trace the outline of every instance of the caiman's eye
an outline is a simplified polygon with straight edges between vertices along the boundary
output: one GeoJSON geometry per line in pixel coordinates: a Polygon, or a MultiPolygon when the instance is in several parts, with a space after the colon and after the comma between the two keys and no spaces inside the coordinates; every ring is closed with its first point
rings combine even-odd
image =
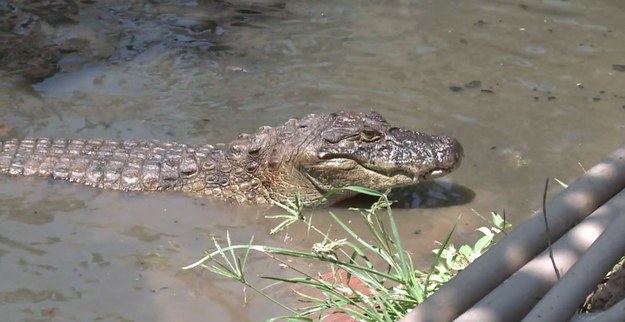
{"type": "Polygon", "coordinates": [[[360,131],[360,140],[366,142],[373,142],[379,140],[381,137],[381,133],[376,130],[372,128],[365,128],[360,131]]]}

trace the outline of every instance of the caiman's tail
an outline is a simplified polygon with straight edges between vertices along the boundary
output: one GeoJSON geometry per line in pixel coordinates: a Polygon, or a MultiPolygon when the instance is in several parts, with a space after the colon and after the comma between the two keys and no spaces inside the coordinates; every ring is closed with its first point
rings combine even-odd
{"type": "Polygon", "coordinates": [[[200,160],[206,157],[206,152],[212,151],[210,146],[197,148],[178,143],[126,140],[26,138],[22,140],[12,139],[0,143],[0,172],[15,175],[33,175],[63,179],[95,187],[131,191],[166,190],[199,191],[205,189],[204,178],[198,178],[200,160]]]}

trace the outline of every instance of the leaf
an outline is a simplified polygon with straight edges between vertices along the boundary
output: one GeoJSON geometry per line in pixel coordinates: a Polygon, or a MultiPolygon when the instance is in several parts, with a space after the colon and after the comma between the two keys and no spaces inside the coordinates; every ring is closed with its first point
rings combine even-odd
{"type": "Polygon", "coordinates": [[[478,255],[482,254],[482,253],[486,247],[490,245],[493,238],[490,236],[484,236],[477,241],[474,246],[474,252],[478,254],[478,255]]]}
{"type": "Polygon", "coordinates": [[[473,250],[470,246],[466,245],[462,245],[459,249],[459,253],[461,254],[467,259],[471,258],[472,252],[473,254],[473,250]]]}
{"type": "Polygon", "coordinates": [[[492,231],[488,228],[484,227],[480,227],[475,230],[482,232],[485,236],[492,236],[494,235],[492,231]]]}

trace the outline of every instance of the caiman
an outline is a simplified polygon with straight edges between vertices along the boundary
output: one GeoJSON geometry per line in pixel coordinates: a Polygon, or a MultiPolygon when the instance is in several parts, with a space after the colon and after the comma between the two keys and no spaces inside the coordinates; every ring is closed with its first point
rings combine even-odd
{"type": "Polygon", "coordinates": [[[215,197],[238,203],[268,203],[299,199],[306,206],[322,204],[328,205],[351,196],[354,192],[344,191],[326,199],[323,194],[334,188],[356,185],[383,191],[389,188],[410,185],[447,174],[459,166],[463,155],[463,149],[457,140],[448,136],[438,136],[391,126],[380,114],[343,111],[329,114],[311,114],[300,119],[290,119],[284,125],[275,127],[262,126],[253,134],[243,134],[228,144],[190,145],[172,142],[129,140],[26,138],[6,140],[0,143],[0,173],[15,175],[32,175],[66,180],[100,188],[128,191],[179,191],[215,197]]]}

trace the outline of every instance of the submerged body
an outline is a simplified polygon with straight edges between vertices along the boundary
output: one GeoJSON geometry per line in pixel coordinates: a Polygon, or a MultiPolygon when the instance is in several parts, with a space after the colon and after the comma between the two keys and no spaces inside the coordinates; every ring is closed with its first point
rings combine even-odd
{"type": "Polygon", "coordinates": [[[345,111],[329,114],[312,114],[300,119],[292,119],[277,127],[261,127],[253,134],[242,134],[229,144],[203,145],[189,145],[172,142],[125,140],[27,138],[21,140],[15,139],[0,142],[0,172],[15,175],[35,175],[67,180],[100,188],[130,191],[180,191],[212,196],[239,203],[263,203],[293,201],[298,196],[305,205],[330,204],[351,196],[353,192],[346,192],[333,195],[330,201],[322,197],[330,189],[351,185],[363,186],[378,190],[410,185],[449,173],[459,166],[463,155],[462,146],[452,137],[431,135],[411,130],[393,127],[377,112],[361,113],[345,111]]]}

